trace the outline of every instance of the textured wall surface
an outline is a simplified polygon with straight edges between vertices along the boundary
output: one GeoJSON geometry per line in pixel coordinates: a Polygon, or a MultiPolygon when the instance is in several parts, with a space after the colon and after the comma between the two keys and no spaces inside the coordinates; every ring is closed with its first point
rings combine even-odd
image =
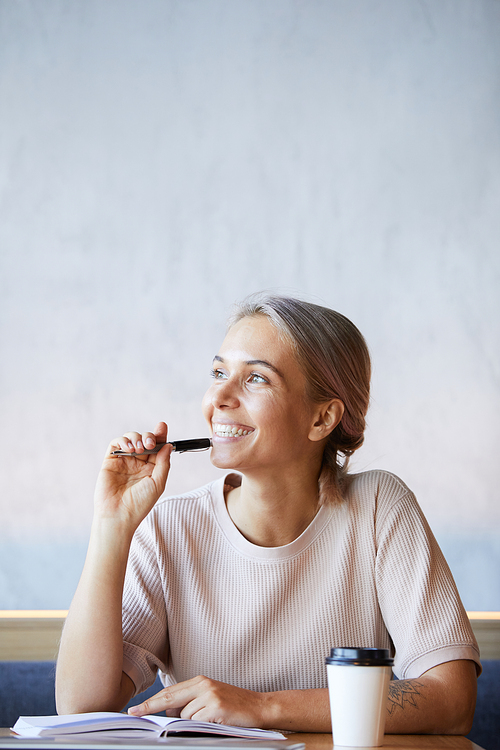
{"type": "MultiPolygon", "coordinates": [[[[161,418],[169,422],[174,439],[206,433],[199,406],[231,302],[265,287],[308,296],[351,317],[367,337],[374,360],[373,398],[366,441],[354,463],[357,469],[384,467],[398,474],[414,489],[449,560],[467,609],[500,609],[500,506],[498,502],[500,271],[500,3],[495,0],[376,0],[4,0],[0,0],[0,503],[0,608],[66,608],[76,585],[88,538],[94,481],[109,439],[129,428],[147,429],[161,418]]],[[[192,488],[218,475],[205,454],[175,457],[169,492],[192,488]]]]}

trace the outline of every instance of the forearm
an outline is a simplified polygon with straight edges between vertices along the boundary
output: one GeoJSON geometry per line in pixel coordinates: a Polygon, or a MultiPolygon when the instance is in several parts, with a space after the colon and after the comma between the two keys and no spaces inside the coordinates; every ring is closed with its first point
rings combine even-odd
{"type": "MultiPolygon", "coordinates": [[[[385,733],[402,734],[415,734],[424,733],[461,734],[466,732],[459,728],[456,732],[449,728],[442,711],[441,701],[436,701],[432,684],[422,680],[392,681],[390,685],[386,717],[385,733]]],[[[316,690],[290,690],[281,692],[261,694],[261,705],[262,727],[267,728],[277,728],[287,731],[310,732],[331,732],[332,728],[328,689],[316,690]]]]}
{"type": "MultiPolygon", "coordinates": [[[[462,660],[443,664],[433,668],[416,680],[391,681],[388,694],[385,732],[395,734],[466,734],[471,730],[476,698],[476,670],[473,662],[462,660]]],[[[313,732],[331,732],[331,722],[328,690],[318,690],[290,691],[264,694],[263,715],[266,726],[292,731],[313,732]]]]}
{"type": "Polygon", "coordinates": [[[186,681],[167,687],[129,711],[139,716],[166,711],[179,711],[182,718],[234,725],[307,732],[331,732],[331,726],[328,693],[327,689],[292,690],[274,692],[259,692],[237,687],[199,675],[186,681]]]}
{"type": "Polygon", "coordinates": [[[474,713],[477,689],[475,664],[471,661],[459,660],[438,665],[417,679],[411,680],[391,681],[389,686],[388,709],[386,724],[386,733],[402,734],[467,734],[471,729],[474,713]]]}
{"type": "Polygon", "coordinates": [[[260,694],[262,698],[262,706],[263,728],[272,729],[280,729],[284,731],[309,732],[332,732],[328,689],[308,689],[306,690],[290,690],[278,692],[273,692],[260,694]]]}
{"type": "Polygon", "coordinates": [[[132,688],[128,680],[122,677],[123,648],[122,637],[122,592],[131,536],[130,532],[124,532],[110,522],[98,523],[94,522],[84,569],[63,630],[59,652],[56,677],[56,700],[58,713],[74,713],[98,710],[121,710],[129,698],[132,688]]]}
{"type": "MultiPolygon", "coordinates": [[[[433,668],[416,680],[391,681],[389,689],[386,719],[386,733],[403,734],[467,734],[471,729],[476,697],[476,670],[473,662],[464,660],[446,663],[433,668]]],[[[331,732],[331,723],[328,690],[289,691],[263,694],[262,714],[265,728],[274,727],[292,731],[315,732],[331,732]]]]}

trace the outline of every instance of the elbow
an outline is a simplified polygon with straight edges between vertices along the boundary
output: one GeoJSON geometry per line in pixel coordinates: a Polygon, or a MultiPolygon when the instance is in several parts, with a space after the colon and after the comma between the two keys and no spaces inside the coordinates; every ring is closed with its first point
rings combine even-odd
{"type": "Polygon", "coordinates": [[[84,712],[76,707],[72,698],[70,685],[68,685],[62,680],[56,671],[55,694],[55,699],[56,711],[58,715],[65,715],[84,712]]]}
{"type": "Polygon", "coordinates": [[[473,667],[474,673],[468,683],[463,684],[460,699],[455,700],[455,708],[453,720],[453,729],[448,733],[459,735],[467,735],[472,729],[475,712],[477,696],[477,679],[474,665],[470,662],[469,664],[473,667]]]}
{"type": "Polygon", "coordinates": [[[129,699],[119,695],[113,695],[102,693],[95,691],[93,695],[82,692],[68,690],[56,691],[56,710],[58,715],[64,715],[97,712],[121,712],[129,699]]]}
{"type": "Polygon", "coordinates": [[[456,660],[441,664],[426,673],[426,677],[430,680],[429,687],[433,686],[429,696],[434,704],[434,716],[435,724],[432,734],[465,735],[471,731],[474,717],[477,693],[477,679],[475,662],[468,660],[456,660]]]}
{"type": "Polygon", "coordinates": [[[447,722],[446,725],[438,727],[433,733],[437,735],[456,735],[465,736],[471,731],[473,723],[473,713],[471,718],[467,716],[460,716],[447,722]]]}
{"type": "Polygon", "coordinates": [[[477,694],[477,684],[475,676],[468,684],[463,684],[460,693],[452,692],[448,697],[447,706],[442,706],[448,710],[443,711],[443,722],[444,726],[439,727],[435,734],[466,735],[471,731],[473,723],[475,711],[477,694]]]}
{"type": "Polygon", "coordinates": [[[90,703],[81,696],[73,695],[71,689],[56,689],[56,697],[55,695],[56,710],[58,715],[65,715],[91,712],[104,709],[96,706],[94,702],[90,703]]]}
{"type": "Polygon", "coordinates": [[[89,698],[88,700],[83,699],[73,696],[65,696],[64,698],[56,697],[56,710],[58,715],[65,715],[106,711],[115,712],[123,711],[124,704],[118,701],[102,700],[89,698]]]}
{"type": "Polygon", "coordinates": [[[56,697],[55,701],[56,705],[56,711],[58,715],[64,715],[80,713],[84,713],[85,709],[80,706],[67,695],[67,693],[61,696],[60,691],[56,691],[56,697]]]}
{"type": "Polygon", "coordinates": [[[446,734],[461,735],[466,735],[470,732],[472,728],[475,710],[476,699],[475,696],[459,707],[458,707],[450,723],[451,724],[450,729],[446,734]]]}
{"type": "Polygon", "coordinates": [[[89,684],[89,680],[77,681],[70,679],[63,679],[61,675],[56,673],[56,687],[55,694],[57,715],[75,714],[101,711],[118,712],[122,711],[134,694],[135,688],[133,682],[124,673],[120,682],[115,685],[107,685],[102,682],[89,684]]]}
{"type": "Polygon", "coordinates": [[[63,679],[60,674],[56,673],[55,696],[56,711],[58,715],[63,715],[76,714],[102,710],[95,706],[95,699],[89,702],[89,698],[81,685],[75,685],[74,680],[68,679],[63,679]]]}

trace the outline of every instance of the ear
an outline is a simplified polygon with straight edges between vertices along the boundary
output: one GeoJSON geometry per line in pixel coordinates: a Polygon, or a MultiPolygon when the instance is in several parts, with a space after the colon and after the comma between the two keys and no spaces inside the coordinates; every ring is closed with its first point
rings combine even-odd
{"type": "Polygon", "coordinates": [[[315,415],[315,420],[309,434],[309,439],[315,442],[320,441],[328,437],[335,428],[341,421],[344,411],[344,403],[339,399],[334,399],[330,401],[320,404],[315,415]]]}

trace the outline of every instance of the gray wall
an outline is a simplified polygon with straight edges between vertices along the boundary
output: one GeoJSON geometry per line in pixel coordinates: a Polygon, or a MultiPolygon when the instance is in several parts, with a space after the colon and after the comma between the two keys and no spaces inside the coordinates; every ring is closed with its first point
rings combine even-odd
{"type": "MultiPolygon", "coordinates": [[[[453,569],[467,609],[500,609],[500,551],[498,487],[499,404],[500,3],[492,0],[144,0],[0,0],[0,243],[1,251],[0,608],[67,608],[79,575],[90,525],[94,480],[109,439],[129,428],[145,429],[165,418],[175,439],[206,433],[199,406],[231,302],[264,287],[304,295],[348,314],[367,336],[374,359],[373,398],[366,441],[355,462],[356,469],[383,467],[400,475],[416,492],[453,569]]],[[[175,456],[169,492],[192,488],[217,476],[206,455],[175,456]]]]}

